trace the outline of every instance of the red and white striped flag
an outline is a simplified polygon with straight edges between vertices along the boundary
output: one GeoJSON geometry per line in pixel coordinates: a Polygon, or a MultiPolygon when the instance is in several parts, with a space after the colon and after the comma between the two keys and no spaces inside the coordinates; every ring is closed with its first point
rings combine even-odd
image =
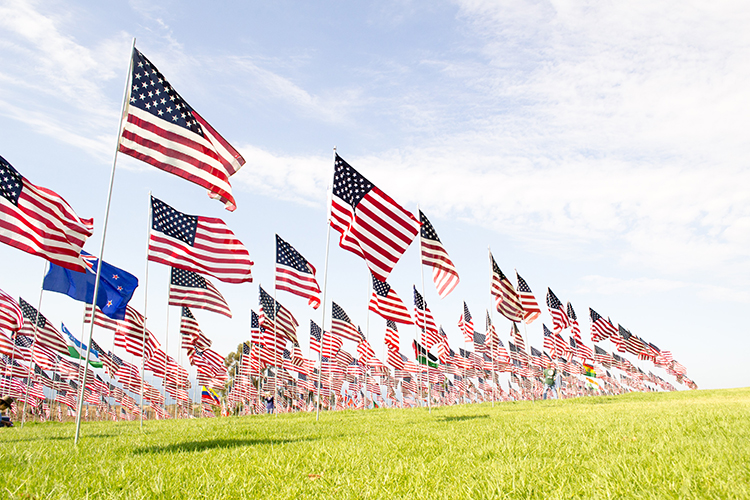
{"type": "Polygon", "coordinates": [[[432,267],[433,275],[433,281],[440,297],[444,298],[453,291],[459,282],[459,277],[455,268],[439,238],[433,226],[420,209],[419,213],[421,225],[420,234],[422,264],[432,267]]]}
{"type": "Polygon", "coordinates": [[[206,310],[224,315],[230,318],[232,317],[231,310],[223,297],[213,284],[202,276],[194,272],[173,267],[171,270],[171,279],[169,291],[169,305],[180,307],[189,307],[206,310]]]}
{"type": "Polygon", "coordinates": [[[61,333],[57,331],[47,319],[32,306],[22,298],[19,298],[19,302],[22,313],[24,319],[23,326],[19,329],[18,333],[35,340],[37,345],[46,347],[57,353],[62,354],[66,356],[70,354],[65,340],[61,333]],[[36,322],[36,329],[34,325],[36,322]]]}
{"type": "Polygon", "coordinates": [[[407,324],[415,324],[408,310],[391,286],[384,281],[379,280],[375,275],[371,273],[373,286],[373,290],[368,307],[372,311],[389,321],[407,324]]]}
{"type": "Polygon", "coordinates": [[[382,281],[386,281],[391,271],[416,235],[420,224],[412,214],[401,207],[394,200],[365,178],[340,157],[336,154],[330,214],[330,225],[341,234],[339,244],[341,248],[348,250],[364,259],[373,274],[382,281]]]}
{"type": "Polygon", "coordinates": [[[580,334],[580,327],[577,320],[577,317],[571,303],[569,301],[567,304],[567,310],[566,314],[571,328],[571,333],[574,338],[579,342],[582,340],[580,334]]]}
{"type": "Polygon", "coordinates": [[[566,312],[561,302],[552,291],[549,287],[546,299],[548,308],[548,309],[553,321],[553,331],[557,333],[570,326],[569,320],[566,312]]]}
{"type": "Polygon", "coordinates": [[[589,307],[590,315],[590,330],[592,342],[598,342],[617,335],[618,331],[609,321],[605,319],[595,311],[589,307]]]}
{"type": "Polygon", "coordinates": [[[42,257],[59,266],[76,271],[86,272],[87,267],[80,255],[86,239],[93,234],[93,219],[81,219],[64,199],[51,190],[34,185],[19,173],[4,158],[0,157],[0,242],[34,255],[42,257]]]}
{"type": "MultiPolygon", "coordinates": [[[[459,319],[458,326],[462,330],[464,337],[464,342],[469,343],[474,341],[474,327],[472,317],[468,309],[466,302],[464,300],[463,305],[463,313],[459,319]]],[[[489,315],[488,320],[489,322],[489,315]]]]}
{"type": "Polygon", "coordinates": [[[276,234],[276,252],[275,285],[277,290],[285,291],[308,299],[308,303],[315,309],[319,308],[321,301],[320,297],[321,291],[315,278],[316,269],[298,252],[289,244],[282,239],[276,234]]]}
{"type": "Polygon", "coordinates": [[[119,144],[119,151],[208,189],[209,196],[223,202],[229,211],[236,209],[229,178],[245,164],[244,158],[186,102],[182,98],[149,60],[134,48],[132,58],[132,75],[127,97],[127,118],[122,129],[119,144]]]}
{"type": "Polygon", "coordinates": [[[19,304],[10,296],[0,289],[0,328],[2,328],[14,332],[18,331],[23,325],[23,315],[19,304]]]}
{"type": "Polygon", "coordinates": [[[182,341],[182,348],[189,350],[198,350],[203,351],[210,348],[212,344],[211,340],[203,334],[196,319],[189,308],[183,306],[181,317],[180,330],[182,341]]]}
{"type": "Polygon", "coordinates": [[[384,337],[384,342],[388,348],[394,350],[398,352],[400,348],[400,340],[398,331],[396,323],[392,321],[388,320],[386,323],[386,331],[384,337]]]}
{"type": "Polygon", "coordinates": [[[442,339],[438,331],[438,327],[432,314],[421,294],[417,291],[415,286],[413,287],[415,306],[415,313],[416,323],[422,332],[421,342],[428,351],[432,347],[441,343],[442,339]]]}
{"type": "Polygon", "coordinates": [[[510,320],[514,322],[520,322],[523,318],[523,309],[518,295],[509,280],[500,269],[491,253],[490,254],[492,268],[491,285],[491,293],[495,299],[497,311],[510,320]]]}
{"type": "Polygon", "coordinates": [[[521,305],[524,311],[523,317],[525,322],[529,325],[531,323],[541,315],[541,310],[537,302],[526,281],[516,272],[518,285],[517,290],[521,305]]]}
{"type": "Polygon", "coordinates": [[[344,310],[339,305],[332,301],[332,312],[331,333],[340,336],[341,338],[350,340],[359,343],[362,338],[360,333],[344,310]]]}
{"type": "Polygon", "coordinates": [[[213,276],[222,281],[230,283],[252,282],[251,268],[253,264],[245,247],[221,219],[184,214],[152,196],[152,225],[149,238],[148,259],[166,265],[213,276]]]}

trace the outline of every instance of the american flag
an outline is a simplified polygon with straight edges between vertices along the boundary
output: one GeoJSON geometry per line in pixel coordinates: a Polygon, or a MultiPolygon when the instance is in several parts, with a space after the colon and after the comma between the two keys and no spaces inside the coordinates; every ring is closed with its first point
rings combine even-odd
{"type": "MultiPolygon", "coordinates": [[[[458,324],[459,328],[462,330],[464,337],[464,342],[473,342],[473,335],[474,327],[471,314],[465,301],[463,303],[463,314],[460,316],[458,324]]],[[[489,315],[488,320],[489,322],[489,315]]]]}
{"type": "Polygon", "coordinates": [[[558,357],[564,353],[568,350],[568,345],[560,335],[552,332],[543,324],[544,342],[544,348],[550,351],[554,357],[558,357]]]}
{"type": "Polygon", "coordinates": [[[419,212],[421,225],[420,234],[422,264],[432,267],[433,275],[433,281],[440,297],[444,298],[453,291],[459,282],[459,277],[455,268],[431,223],[421,210],[419,212]]]}
{"type": "Polygon", "coordinates": [[[593,342],[598,342],[614,336],[617,334],[617,330],[609,321],[605,319],[595,311],[589,307],[590,314],[591,332],[591,338],[593,342]]]}
{"type": "Polygon", "coordinates": [[[384,342],[389,349],[393,349],[398,351],[400,347],[400,342],[399,335],[396,323],[390,320],[387,320],[386,325],[386,329],[384,337],[384,342]]]}
{"type": "Polygon", "coordinates": [[[160,200],[151,196],[152,212],[152,225],[149,238],[148,259],[166,265],[213,276],[222,281],[230,283],[252,282],[251,268],[253,264],[245,247],[221,219],[215,218],[189,215],[178,211],[160,200]]]}
{"type": "Polygon", "coordinates": [[[391,365],[395,370],[404,370],[404,362],[400,353],[397,349],[394,349],[390,346],[388,346],[387,353],[387,360],[386,358],[387,363],[391,365]]]}
{"type": "Polygon", "coordinates": [[[514,322],[511,327],[511,336],[515,341],[519,348],[525,351],[525,343],[523,338],[516,324],[514,322]]]}
{"type": "Polygon", "coordinates": [[[561,302],[552,291],[549,287],[546,299],[549,312],[552,318],[553,324],[553,330],[557,333],[570,326],[567,314],[561,302]]]}
{"type": "Polygon", "coordinates": [[[438,332],[438,328],[434,318],[422,295],[418,292],[415,286],[413,288],[414,295],[416,324],[422,330],[422,339],[423,343],[428,350],[441,342],[441,338],[438,332]]]}
{"type": "Polygon", "coordinates": [[[14,332],[18,331],[23,325],[23,315],[19,304],[10,296],[0,289],[0,328],[2,328],[14,332]]]}
{"type": "Polygon", "coordinates": [[[229,177],[238,171],[245,162],[244,158],[222,137],[179,95],[150,61],[134,47],[132,59],[132,76],[127,98],[127,120],[121,133],[119,151],[208,189],[210,197],[222,201],[230,212],[236,208],[229,181],[229,177]]]}
{"type": "Polygon", "coordinates": [[[87,238],[93,234],[93,219],[80,219],[64,199],[51,190],[33,185],[4,159],[0,155],[0,242],[4,243],[33,255],[40,256],[59,266],[79,272],[86,272],[86,266],[81,257],[81,250],[87,238]]]}
{"type": "Polygon", "coordinates": [[[333,301],[332,306],[332,314],[331,333],[340,336],[341,338],[350,340],[358,343],[362,337],[357,328],[352,324],[351,320],[344,310],[337,304],[333,301]]]}
{"type": "Polygon", "coordinates": [[[22,298],[18,298],[23,317],[23,326],[19,329],[18,333],[34,339],[37,345],[47,347],[53,351],[67,356],[69,353],[66,342],[61,333],[57,331],[47,319],[32,306],[22,298]]]}
{"type": "Polygon", "coordinates": [[[169,292],[169,305],[181,307],[183,306],[206,310],[224,315],[230,318],[232,317],[231,310],[223,297],[213,284],[202,276],[194,272],[173,267],[171,269],[171,278],[169,292]]]}
{"type": "Polygon", "coordinates": [[[491,253],[490,256],[492,266],[491,289],[491,293],[495,298],[497,311],[510,320],[516,322],[522,321],[524,312],[518,295],[509,280],[500,269],[491,253]]]}
{"type": "Polygon", "coordinates": [[[320,298],[321,292],[315,277],[316,269],[304,257],[276,234],[276,262],[275,283],[276,289],[289,292],[308,299],[308,303],[315,309],[319,307],[321,302],[320,298]]]}
{"type": "Polygon", "coordinates": [[[408,310],[391,286],[384,281],[379,280],[375,275],[371,273],[372,278],[373,290],[368,307],[372,311],[389,321],[406,324],[415,324],[408,310]]]}
{"type": "Polygon", "coordinates": [[[331,204],[330,221],[331,227],[341,234],[339,245],[364,259],[373,274],[382,281],[386,281],[389,274],[418,232],[419,223],[412,214],[405,210],[390,197],[365,178],[340,157],[336,154],[331,204]]]}
{"type": "Polygon", "coordinates": [[[527,324],[531,323],[541,315],[541,310],[537,302],[526,281],[516,271],[518,287],[518,294],[524,313],[524,320],[527,324]]]}
{"type": "Polygon", "coordinates": [[[580,334],[580,327],[577,320],[577,317],[571,303],[569,301],[567,304],[567,315],[568,319],[571,329],[571,333],[575,339],[579,342],[582,340],[580,334]]]}
{"type": "MultiPolygon", "coordinates": [[[[107,316],[97,307],[94,317],[94,325],[115,331],[115,346],[124,348],[127,352],[136,356],[142,356],[142,351],[145,347],[147,357],[151,356],[153,352],[156,348],[161,347],[159,343],[151,332],[146,329],[145,333],[147,341],[144,347],[143,343],[144,333],[144,317],[132,307],[127,305],[124,320],[115,320],[107,316]]],[[[92,314],[92,305],[87,303],[85,312],[84,323],[90,323],[92,314]]]]}
{"type": "Polygon", "coordinates": [[[279,334],[286,336],[295,345],[298,341],[296,334],[296,329],[299,324],[290,311],[282,305],[260,287],[260,311],[259,318],[261,328],[266,330],[267,333],[271,334],[275,331],[279,334]]]}
{"type": "Polygon", "coordinates": [[[251,310],[250,313],[251,318],[250,323],[250,337],[251,343],[257,344],[261,344],[261,332],[259,318],[258,314],[251,310]]]}
{"type": "Polygon", "coordinates": [[[594,348],[594,361],[598,363],[609,365],[613,362],[612,356],[603,349],[595,345],[594,348]]]}
{"type": "Polygon", "coordinates": [[[181,347],[189,350],[196,349],[202,351],[211,347],[212,341],[203,334],[196,319],[188,307],[183,306],[181,314],[180,331],[182,342],[181,347]]]}
{"type": "Polygon", "coordinates": [[[370,365],[372,360],[375,358],[375,353],[368,341],[366,339],[362,338],[358,344],[357,351],[359,358],[360,362],[366,365],[370,365]]]}
{"type": "Polygon", "coordinates": [[[312,320],[310,320],[310,349],[315,352],[321,353],[321,337],[323,343],[322,356],[335,357],[340,350],[343,344],[342,339],[327,332],[324,338],[322,338],[322,329],[312,320]]]}

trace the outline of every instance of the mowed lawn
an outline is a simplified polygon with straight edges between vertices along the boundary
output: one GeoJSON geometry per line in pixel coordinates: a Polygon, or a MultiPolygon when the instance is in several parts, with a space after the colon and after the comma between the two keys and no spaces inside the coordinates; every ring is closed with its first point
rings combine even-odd
{"type": "Polygon", "coordinates": [[[7,498],[416,498],[750,498],[750,388],[585,398],[570,400],[471,405],[432,409],[380,410],[322,413],[319,423],[309,414],[147,422],[142,432],[137,422],[84,423],[78,449],[73,448],[73,424],[45,423],[0,430],[0,493],[7,498]]]}

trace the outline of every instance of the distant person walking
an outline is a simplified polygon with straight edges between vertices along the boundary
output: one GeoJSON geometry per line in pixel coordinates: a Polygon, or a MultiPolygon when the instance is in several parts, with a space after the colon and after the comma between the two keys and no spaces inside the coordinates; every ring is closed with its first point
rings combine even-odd
{"type": "Polygon", "coordinates": [[[274,413],[274,397],[269,394],[268,393],[265,399],[266,406],[266,410],[268,414],[274,413]]]}
{"type": "Polygon", "coordinates": [[[558,395],[556,387],[556,381],[557,371],[551,362],[547,364],[547,368],[543,372],[545,387],[543,395],[543,399],[546,400],[548,392],[552,392],[554,399],[558,399],[558,395]]]}

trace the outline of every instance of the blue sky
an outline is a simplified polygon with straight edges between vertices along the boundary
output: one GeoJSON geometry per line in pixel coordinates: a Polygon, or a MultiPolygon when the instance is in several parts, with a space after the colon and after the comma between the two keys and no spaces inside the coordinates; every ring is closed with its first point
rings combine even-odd
{"type": "MultiPolygon", "coordinates": [[[[228,214],[204,190],[124,156],[119,158],[105,260],[144,277],[148,191],[186,213],[222,217],[246,245],[256,263],[253,285],[218,285],[236,315],[231,321],[198,310],[195,317],[223,355],[248,336],[248,307],[257,308],[257,284],[273,288],[274,234],[278,233],[322,271],[325,252],[326,187],[332,176],[332,149],[409,210],[419,207],[428,215],[460,272],[461,285],[441,302],[425,273],[427,302],[456,347],[462,344],[456,323],[465,299],[480,330],[488,303],[488,245],[506,275],[517,268],[542,304],[547,287],[573,305],[587,334],[589,306],[674,354],[702,389],[750,385],[743,354],[750,352],[746,314],[750,299],[750,222],[748,150],[750,52],[749,9],[740,2],[629,2],[625,3],[517,2],[510,4],[479,0],[452,2],[271,2],[210,6],[196,2],[1,2],[0,16],[0,153],[31,181],[64,195],[81,217],[95,217],[96,232],[85,249],[97,253],[131,39],[190,104],[243,153],[248,163],[232,180],[239,210],[228,214]]],[[[369,272],[358,258],[336,247],[332,234],[327,293],[365,330],[369,272]]],[[[36,304],[44,261],[2,246],[2,290],[36,304]]],[[[168,270],[153,264],[149,270],[149,326],[163,344],[168,320],[170,354],[176,355],[179,310],[167,311],[168,270]]],[[[388,280],[409,305],[412,284],[420,284],[417,249],[413,244],[388,280]]],[[[83,309],[65,297],[44,294],[42,313],[78,332],[83,309]]],[[[301,322],[300,336],[306,348],[309,319],[321,320],[302,298],[279,295],[301,322]]],[[[385,322],[369,316],[372,342],[380,347],[385,322]]],[[[541,349],[541,320],[528,327],[529,343],[541,349]]],[[[494,314],[504,341],[511,324],[494,314]]],[[[143,286],[139,287],[132,304],[143,311],[143,286]]],[[[402,331],[402,351],[408,353],[412,332],[402,331]]]]}

